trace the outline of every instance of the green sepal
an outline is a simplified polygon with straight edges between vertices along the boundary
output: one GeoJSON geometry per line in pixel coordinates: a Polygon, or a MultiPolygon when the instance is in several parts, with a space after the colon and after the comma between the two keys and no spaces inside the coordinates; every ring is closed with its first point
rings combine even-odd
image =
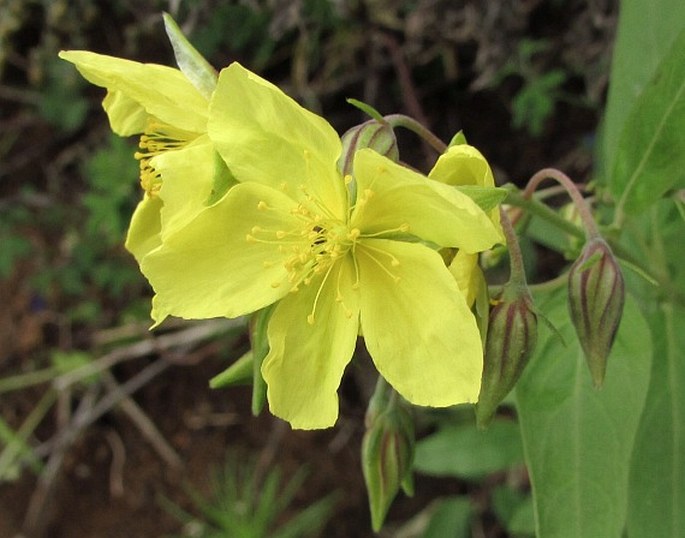
{"type": "Polygon", "coordinates": [[[463,131],[464,130],[459,130],[452,138],[448,144],[448,148],[453,146],[462,145],[468,144],[466,137],[463,131]]]}
{"type": "Polygon", "coordinates": [[[193,85],[205,98],[210,99],[217,83],[218,73],[197,50],[192,45],[185,36],[177,24],[168,13],[164,13],[163,16],[166,33],[173,48],[174,53],[179,69],[193,85]]]}
{"type": "Polygon", "coordinates": [[[261,412],[266,402],[267,386],[261,372],[261,366],[269,350],[269,346],[267,334],[268,323],[272,309],[271,307],[267,307],[253,314],[250,323],[250,338],[253,356],[253,386],[251,410],[254,416],[258,416],[261,412]]]}
{"type": "Polygon", "coordinates": [[[461,185],[453,187],[471,198],[485,213],[495,208],[507,197],[508,191],[505,189],[497,187],[488,187],[476,185],[461,185]]]}
{"type": "Polygon", "coordinates": [[[212,378],[209,382],[210,388],[215,389],[230,386],[250,383],[252,381],[253,369],[253,354],[251,349],[233,363],[225,370],[212,378]]]}
{"type": "Polygon", "coordinates": [[[231,187],[237,184],[238,182],[229,169],[226,164],[217,152],[214,152],[214,170],[213,185],[209,196],[205,203],[207,206],[212,205],[221,199],[231,187]]]}
{"type": "Polygon", "coordinates": [[[380,113],[373,107],[361,101],[357,100],[353,98],[349,98],[345,100],[353,106],[359,109],[373,119],[381,123],[386,123],[386,121],[380,113]]]}

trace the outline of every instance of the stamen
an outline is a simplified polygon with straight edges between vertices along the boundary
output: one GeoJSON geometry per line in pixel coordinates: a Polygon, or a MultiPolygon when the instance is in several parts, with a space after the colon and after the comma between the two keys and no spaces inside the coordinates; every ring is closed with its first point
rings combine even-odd
{"type": "Polygon", "coordinates": [[[321,293],[326,282],[335,264],[331,264],[328,269],[324,276],[318,289],[314,301],[311,313],[308,315],[307,320],[310,325],[314,325],[315,321],[315,313],[321,293]]]}
{"type": "Polygon", "coordinates": [[[151,159],[168,151],[176,151],[184,147],[199,135],[195,133],[174,127],[154,119],[150,118],[147,123],[145,130],[139,140],[139,147],[141,151],[136,151],[133,156],[139,161],[141,186],[150,197],[157,195],[161,187],[162,181],[161,175],[151,163],[151,159]]]}
{"type": "Polygon", "coordinates": [[[399,266],[399,261],[391,254],[379,249],[363,244],[364,248],[360,249],[360,252],[364,252],[380,269],[393,279],[395,283],[399,282],[401,279],[399,276],[395,275],[377,258],[368,250],[373,250],[379,253],[385,254],[391,258],[391,265],[395,266],[399,266]]]}
{"type": "Polygon", "coordinates": [[[410,228],[409,223],[404,223],[399,226],[395,228],[388,229],[373,233],[367,234],[363,234],[362,238],[370,238],[382,236],[396,232],[405,233],[409,232],[410,228]]]}

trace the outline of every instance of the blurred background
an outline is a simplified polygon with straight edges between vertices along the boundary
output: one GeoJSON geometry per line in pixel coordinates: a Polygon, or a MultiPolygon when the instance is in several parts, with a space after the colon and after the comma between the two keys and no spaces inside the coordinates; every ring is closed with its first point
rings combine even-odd
{"type": "MultiPolygon", "coordinates": [[[[325,116],[340,134],[366,118],[344,100],[350,97],[369,103],[385,114],[402,112],[419,120],[447,142],[459,129],[490,160],[498,183],[522,183],[540,167],[556,166],[581,183],[592,179],[594,144],[605,101],[618,0],[376,0],[114,1],[0,0],[0,536],[101,537],[214,536],[372,536],[358,454],[368,391],[363,383],[365,365],[353,365],[341,388],[341,416],[335,428],[319,432],[294,432],[266,412],[254,419],[250,412],[250,387],[209,390],[208,381],[248,348],[243,321],[169,323],[155,334],[148,333],[150,289],[123,245],[128,220],[140,197],[137,162],[132,157],[137,141],[112,136],[100,103],[105,92],[84,82],[71,65],[56,58],[60,49],[84,49],[139,61],[175,65],[160,14],[169,11],[199,50],[219,69],[235,59],[280,86],[305,106],[325,116]]],[[[475,444],[457,465],[417,474],[415,497],[398,496],[381,536],[531,536],[533,515],[519,446],[487,452],[475,444]]],[[[412,133],[399,133],[402,159],[425,171],[436,158],[412,133]]],[[[417,416],[419,436],[434,430],[438,421],[473,423],[470,409],[456,409],[417,416]]],[[[535,251],[534,271],[544,276],[550,253],[535,251]]]]}

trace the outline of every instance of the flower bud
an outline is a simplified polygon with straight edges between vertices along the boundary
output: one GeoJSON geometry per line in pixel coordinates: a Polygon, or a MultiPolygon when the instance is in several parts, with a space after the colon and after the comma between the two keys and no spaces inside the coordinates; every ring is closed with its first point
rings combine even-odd
{"type": "Polygon", "coordinates": [[[537,316],[534,310],[532,299],[526,286],[510,281],[505,287],[500,300],[491,310],[489,320],[485,349],[483,373],[479,399],[475,409],[478,427],[485,427],[493,417],[498,405],[507,395],[518,380],[533,352],[537,339],[537,316]]]}
{"type": "Polygon", "coordinates": [[[387,396],[385,409],[381,410],[373,401],[379,392],[378,387],[370,406],[366,419],[367,429],[362,442],[362,468],[368,494],[373,532],[379,532],[392,502],[401,487],[411,494],[411,469],[414,453],[414,428],[410,410],[394,391],[381,380],[379,384],[385,384],[383,390],[387,396]]]}
{"type": "Polygon", "coordinates": [[[624,282],[620,268],[608,244],[600,236],[589,240],[584,247],[579,258],[575,261],[569,272],[568,289],[569,303],[571,318],[574,325],[588,365],[594,385],[599,388],[603,383],[607,361],[622,315],[625,296],[624,282]]]}
{"type": "Polygon", "coordinates": [[[370,148],[395,162],[399,161],[399,152],[395,135],[391,126],[386,122],[373,119],[348,129],[341,138],[342,144],[342,149],[341,156],[338,162],[338,167],[343,176],[351,174],[354,157],[357,150],[365,148],[370,148]]]}

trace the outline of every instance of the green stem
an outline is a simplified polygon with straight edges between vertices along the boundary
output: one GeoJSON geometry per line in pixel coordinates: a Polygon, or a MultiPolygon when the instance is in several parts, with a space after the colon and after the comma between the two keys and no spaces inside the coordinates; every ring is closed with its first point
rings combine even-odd
{"type": "Polygon", "coordinates": [[[28,445],[26,441],[40,423],[51,408],[57,397],[57,392],[53,389],[49,389],[43,396],[33,409],[5,448],[0,454],[0,476],[5,475],[5,470],[16,461],[16,456],[22,452],[28,461],[37,472],[40,468],[40,462],[33,453],[32,448],[28,445]]]}
{"type": "Polygon", "coordinates": [[[566,190],[576,207],[586,230],[588,239],[594,238],[600,236],[598,229],[589,207],[585,199],[581,194],[574,182],[566,175],[562,172],[553,168],[545,168],[535,173],[530,179],[523,192],[523,197],[530,199],[540,183],[546,179],[553,179],[562,185],[566,190]]]}
{"type": "Polygon", "coordinates": [[[505,202],[511,205],[522,208],[531,214],[547,221],[568,234],[580,239],[585,239],[585,234],[582,229],[566,219],[550,208],[533,197],[526,197],[513,186],[509,187],[504,186],[508,189],[508,194],[505,202]]]}
{"type": "Polygon", "coordinates": [[[2,379],[0,379],[0,394],[47,382],[54,378],[56,376],[56,372],[54,368],[48,368],[39,370],[2,379]]]}
{"type": "Polygon", "coordinates": [[[447,149],[448,146],[434,134],[419,122],[408,116],[401,114],[394,114],[383,117],[384,119],[392,128],[403,127],[415,133],[430,145],[434,150],[440,154],[444,153],[447,149]]]}
{"type": "MultiPolygon", "coordinates": [[[[568,234],[583,240],[587,236],[582,229],[564,218],[534,197],[527,198],[512,185],[504,186],[509,190],[505,203],[521,208],[529,213],[546,221],[568,234]]],[[[654,275],[652,270],[639,260],[628,250],[614,239],[607,237],[605,239],[616,256],[633,266],[664,289],[673,289],[672,285],[660,275],[654,275]]],[[[674,297],[678,300],[683,299],[683,294],[675,292],[674,297]]]]}
{"type": "Polygon", "coordinates": [[[524,287],[526,286],[526,280],[525,271],[522,254],[516,233],[510,220],[505,210],[500,206],[500,218],[504,234],[506,238],[507,246],[509,251],[510,267],[510,277],[509,281],[524,287]]]}

